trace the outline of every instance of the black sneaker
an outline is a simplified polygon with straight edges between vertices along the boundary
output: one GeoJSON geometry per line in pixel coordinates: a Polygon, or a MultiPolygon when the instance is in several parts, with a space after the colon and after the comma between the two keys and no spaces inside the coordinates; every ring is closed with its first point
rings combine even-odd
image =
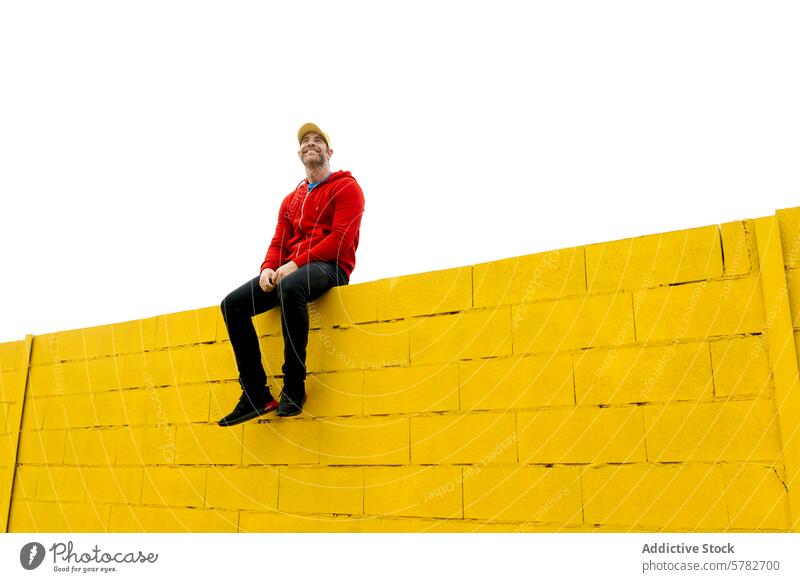
{"type": "Polygon", "coordinates": [[[299,415],[303,409],[302,407],[306,400],[306,395],[304,394],[302,399],[302,403],[299,405],[292,400],[289,396],[282,392],[280,403],[277,409],[276,416],[283,417],[289,417],[299,415]]]}
{"type": "Polygon", "coordinates": [[[218,421],[219,426],[226,427],[236,425],[249,420],[268,413],[278,408],[278,403],[274,398],[264,404],[254,405],[250,398],[244,392],[233,411],[218,421]]]}

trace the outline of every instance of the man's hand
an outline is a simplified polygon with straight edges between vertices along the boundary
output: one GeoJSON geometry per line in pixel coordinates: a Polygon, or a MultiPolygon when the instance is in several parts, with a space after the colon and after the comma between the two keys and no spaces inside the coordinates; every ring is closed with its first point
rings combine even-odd
{"type": "Polygon", "coordinates": [[[278,285],[282,279],[294,272],[299,268],[294,261],[290,261],[283,265],[276,270],[272,279],[274,285],[278,285]]]}
{"type": "Polygon", "coordinates": [[[259,285],[264,292],[268,292],[275,288],[276,283],[273,282],[276,272],[271,269],[267,268],[262,271],[260,276],[259,285]]]}

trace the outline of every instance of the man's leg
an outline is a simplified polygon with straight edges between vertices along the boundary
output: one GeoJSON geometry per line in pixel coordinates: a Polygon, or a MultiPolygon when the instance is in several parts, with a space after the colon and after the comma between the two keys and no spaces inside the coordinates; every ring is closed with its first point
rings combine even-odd
{"type": "Polygon", "coordinates": [[[282,313],[282,321],[284,340],[284,390],[278,415],[288,416],[283,402],[288,398],[295,407],[290,411],[298,414],[304,400],[306,369],[305,363],[309,329],[308,302],[314,300],[333,287],[348,284],[348,276],[336,263],[312,262],[305,265],[281,281],[278,286],[278,292],[282,313]]]}
{"type": "Polygon", "coordinates": [[[258,340],[252,321],[253,316],[264,312],[278,305],[279,297],[276,290],[265,292],[259,287],[259,277],[255,277],[227,295],[221,304],[221,309],[231,342],[239,372],[239,380],[245,395],[257,406],[273,400],[266,385],[267,377],[263,368],[258,340]]]}

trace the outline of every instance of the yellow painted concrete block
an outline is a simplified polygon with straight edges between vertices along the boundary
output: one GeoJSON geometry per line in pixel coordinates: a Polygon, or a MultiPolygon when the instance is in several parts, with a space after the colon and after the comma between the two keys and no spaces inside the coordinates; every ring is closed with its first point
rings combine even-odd
{"type": "Polygon", "coordinates": [[[449,363],[419,366],[391,368],[380,370],[368,370],[364,372],[364,414],[383,414],[459,410],[459,384],[458,363],[449,363]]]}
{"type": "Polygon", "coordinates": [[[352,369],[364,369],[408,365],[409,361],[409,323],[405,320],[395,322],[366,324],[348,328],[321,330],[319,337],[322,353],[322,369],[326,371],[334,371],[352,369]]]}
{"type": "Polygon", "coordinates": [[[651,235],[585,246],[588,293],[604,293],[721,277],[723,272],[721,244],[719,232],[716,226],[703,227],[651,235]]]}
{"type": "Polygon", "coordinates": [[[152,317],[148,318],[116,323],[111,325],[111,329],[114,345],[114,353],[121,355],[133,353],[138,353],[155,349],[155,345],[156,333],[158,325],[158,317],[152,317]]]}
{"type": "Polygon", "coordinates": [[[378,318],[382,320],[462,311],[472,307],[472,266],[463,267],[396,277],[381,280],[378,290],[378,318]]]}
{"type": "Polygon", "coordinates": [[[788,294],[788,299],[790,307],[793,327],[795,329],[800,328],[800,269],[786,269],[786,278],[788,294]]]}
{"type": "Polygon", "coordinates": [[[86,361],[89,392],[99,392],[119,389],[124,367],[124,361],[121,357],[111,356],[105,356],[86,361]]]}
{"type": "Polygon", "coordinates": [[[283,512],[252,512],[242,511],[239,515],[239,531],[246,533],[293,533],[297,532],[314,533],[318,532],[319,517],[314,515],[294,515],[283,512]]]}
{"type": "Polygon", "coordinates": [[[154,424],[172,423],[177,424],[204,422],[209,421],[210,399],[210,385],[205,383],[175,385],[160,388],[146,389],[147,423],[154,424]]]}
{"type": "Polygon", "coordinates": [[[209,467],[206,495],[206,505],[213,508],[232,509],[247,509],[259,511],[276,510],[278,502],[279,480],[278,468],[264,467],[238,468],[209,467]]]}
{"type": "Polygon", "coordinates": [[[69,430],[66,434],[64,454],[64,463],[71,465],[110,465],[114,463],[116,455],[116,440],[117,434],[112,430],[92,428],[69,430]]]}
{"type": "Polygon", "coordinates": [[[388,519],[379,517],[343,516],[320,516],[318,520],[318,533],[411,533],[411,519],[388,519]]]}
{"type": "Polygon", "coordinates": [[[751,531],[768,530],[777,530],[786,531],[790,528],[791,520],[788,497],[783,480],[779,477],[777,469],[772,466],[752,464],[739,464],[732,463],[723,465],[723,471],[728,482],[726,493],[731,528],[751,531]]]}
{"type": "Polygon", "coordinates": [[[481,311],[469,311],[457,314],[440,316],[414,320],[410,329],[410,349],[411,361],[415,364],[438,362],[449,362],[460,359],[510,355],[512,348],[510,331],[511,327],[510,311],[508,307],[502,307],[498,309],[489,309],[481,311]]]}
{"type": "Polygon", "coordinates": [[[476,467],[471,474],[465,467],[464,482],[464,517],[492,520],[505,520],[569,524],[581,523],[581,494],[580,471],[577,467],[559,467],[549,468],[529,466],[509,467],[476,467]]]}
{"type": "Polygon", "coordinates": [[[411,442],[411,462],[417,464],[503,463],[517,461],[515,419],[513,413],[490,413],[450,414],[425,417],[414,417],[410,418],[411,442]]]}
{"type": "Polygon", "coordinates": [[[462,518],[462,471],[460,467],[408,466],[404,467],[370,467],[365,469],[364,484],[364,513],[368,515],[458,518],[462,518]]]}
{"type": "Polygon", "coordinates": [[[9,342],[4,342],[0,343],[0,371],[8,371],[17,369],[20,367],[20,363],[25,343],[24,341],[13,341],[9,342]]]}
{"type": "Polygon", "coordinates": [[[215,341],[217,332],[217,320],[220,315],[220,308],[216,306],[167,314],[158,317],[155,344],[155,348],[164,348],[215,341]]]}
{"type": "Polygon", "coordinates": [[[144,469],[140,467],[84,467],[82,469],[86,484],[87,498],[96,503],[136,504],[140,502],[144,469]]]}
{"type": "Polygon", "coordinates": [[[10,432],[19,428],[18,426],[14,427],[12,426],[13,422],[10,422],[10,419],[16,419],[15,404],[3,402],[0,405],[0,434],[5,434],[10,432]]]}
{"type": "Polygon", "coordinates": [[[48,401],[54,401],[56,400],[45,398],[29,398],[25,400],[22,414],[21,429],[25,431],[30,431],[39,430],[43,427],[48,401]]]}
{"type": "Polygon", "coordinates": [[[745,336],[710,342],[712,364],[714,377],[715,395],[721,397],[751,395],[757,395],[761,396],[770,394],[772,389],[772,379],[765,342],[763,336],[745,336]]]}
{"type": "Polygon", "coordinates": [[[57,466],[52,466],[40,471],[37,483],[36,500],[43,501],[75,502],[88,500],[86,489],[86,480],[81,467],[57,466]]]}
{"type": "Polygon", "coordinates": [[[48,406],[48,412],[44,420],[43,429],[58,429],[96,426],[98,422],[95,410],[93,395],[89,393],[73,396],[51,397],[48,406]]]}
{"type": "Polygon", "coordinates": [[[586,405],[678,401],[711,398],[713,389],[709,349],[706,343],[694,343],[659,346],[587,350],[575,355],[575,390],[578,404],[586,405]]]}
{"type": "Polygon", "coordinates": [[[641,412],[638,407],[606,408],[591,407],[523,412],[517,412],[519,460],[523,463],[586,463],[633,462],[646,460],[641,412]]]}
{"type": "Polygon", "coordinates": [[[460,406],[463,411],[496,409],[504,410],[535,407],[569,405],[574,404],[572,360],[570,354],[554,354],[545,356],[515,356],[504,358],[476,360],[459,362],[460,378],[460,406]]]}
{"type": "Polygon", "coordinates": [[[280,481],[279,510],[293,513],[308,513],[361,514],[363,509],[363,469],[350,467],[295,467],[289,466],[280,468],[280,481]]]}
{"type": "Polygon", "coordinates": [[[378,292],[382,282],[374,281],[362,284],[338,286],[328,291],[321,297],[309,304],[309,321],[311,327],[328,327],[372,322],[376,322],[378,318],[378,292]]]}
{"type": "Polygon", "coordinates": [[[776,216],[779,222],[780,233],[785,265],[791,268],[800,267],[800,207],[776,210],[776,216]]]}
{"type": "Polygon", "coordinates": [[[85,393],[90,391],[87,361],[73,361],[44,366],[37,366],[30,369],[28,389],[28,395],[32,397],[85,393]]]}
{"type": "Polygon", "coordinates": [[[148,387],[168,385],[176,385],[180,376],[180,359],[175,350],[165,350],[125,355],[124,360],[124,368],[121,387],[126,388],[148,387]]]}
{"type": "Polygon", "coordinates": [[[13,496],[14,499],[35,499],[36,490],[39,474],[42,470],[46,471],[48,469],[34,465],[29,465],[19,464],[14,475],[13,496]]]}
{"type": "Polygon", "coordinates": [[[110,506],[87,503],[57,503],[28,501],[13,504],[12,511],[11,531],[18,532],[68,532],[73,533],[106,532],[110,513],[110,506]]]}
{"type": "Polygon", "coordinates": [[[265,423],[246,423],[243,430],[242,463],[246,465],[301,464],[318,464],[320,457],[320,429],[321,423],[309,421],[290,422],[273,421],[265,423]]]}
{"type": "Polygon", "coordinates": [[[175,507],[203,507],[206,489],[206,467],[146,467],[144,474],[142,492],[142,503],[148,505],[157,505],[175,507]]]}
{"type": "Polygon", "coordinates": [[[724,264],[725,277],[745,275],[751,272],[753,267],[753,259],[751,259],[751,252],[754,248],[754,231],[749,228],[748,221],[738,221],[721,224],[720,227],[724,264]]]}
{"type": "Polygon", "coordinates": [[[349,416],[363,414],[363,371],[345,371],[334,373],[324,373],[308,375],[306,379],[306,392],[308,400],[304,406],[304,410],[313,417],[334,416],[349,416]]]}
{"type": "Polygon", "coordinates": [[[119,390],[99,393],[94,396],[94,401],[98,424],[104,426],[140,425],[146,423],[148,405],[148,401],[155,389],[135,389],[123,391],[119,390]]]}
{"type": "Polygon", "coordinates": [[[644,407],[645,433],[649,461],[654,462],[697,461],[719,462],[724,461],[760,461],[773,462],[781,457],[781,444],[774,401],[755,400],[699,404],[682,404],[644,407]]]}
{"type": "Polygon", "coordinates": [[[102,325],[100,326],[91,327],[83,329],[84,340],[88,359],[114,355],[114,345],[111,325],[102,325]]]}
{"type": "Polygon", "coordinates": [[[583,297],[552,302],[520,305],[512,309],[512,326],[514,353],[567,351],[572,349],[633,343],[634,339],[633,306],[630,293],[583,297]]]}
{"type": "MultiPolygon", "coordinates": [[[[0,433],[0,467],[10,467],[14,465],[16,454],[16,449],[14,446],[14,435],[10,433],[0,433]]],[[[2,483],[1,478],[0,483],[2,483]]]]}
{"type": "MultiPolygon", "coordinates": [[[[252,320],[256,332],[259,337],[270,335],[275,336],[282,336],[281,311],[279,306],[264,313],[255,316],[252,320]]],[[[229,340],[229,336],[223,320],[221,327],[225,336],[217,339],[229,340]]]]}
{"type": "Polygon", "coordinates": [[[474,304],[475,308],[531,302],[586,293],[586,285],[583,247],[573,247],[479,264],[473,267],[474,283],[474,304]]]}
{"type": "Polygon", "coordinates": [[[145,435],[146,427],[125,427],[111,429],[114,438],[116,442],[115,465],[142,465],[146,464],[144,459],[145,435]]]}
{"type": "Polygon", "coordinates": [[[62,430],[50,430],[48,431],[39,430],[35,431],[24,431],[20,433],[17,463],[33,463],[54,464],[61,463],[64,457],[65,439],[66,433],[62,430]]]}
{"type": "Polygon", "coordinates": [[[143,444],[140,453],[145,464],[154,464],[152,465],[164,464],[169,465],[177,462],[177,427],[170,424],[163,424],[152,427],[145,427],[143,433],[143,444]]]}
{"type": "Polygon", "coordinates": [[[0,372],[0,401],[7,402],[13,402],[19,400],[22,393],[23,374],[26,372],[19,370],[15,370],[13,371],[4,371],[0,372]]]}
{"type": "Polygon", "coordinates": [[[729,279],[721,281],[709,281],[643,291],[634,293],[637,340],[652,341],[762,332],[764,325],[764,307],[761,289],[755,276],[743,279],[729,279]]]}
{"type": "Polygon", "coordinates": [[[109,526],[109,532],[178,533],[182,532],[203,533],[231,533],[237,531],[237,524],[238,516],[236,512],[218,510],[166,507],[149,507],[118,505],[112,505],[109,526]]]}
{"type": "Polygon", "coordinates": [[[720,465],[654,465],[638,464],[630,465],[604,466],[584,469],[583,478],[584,515],[586,523],[648,528],[652,531],[662,531],[727,529],[729,525],[724,494],[726,482],[720,465]]]}
{"type": "Polygon", "coordinates": [[[320,424],[320,463],[330,465],[361,465],[404,464],[409,462],[409,427],[407,418],[385,417],[375,417],[364,419],[341,419],[323,420],[320,424]]]}
{"type": "Polygon", "coordinates": [[[184,424],[176,427],[176,447],[175,463],[183,465],[237,465],[241,462],[242,450],[242,425],[222,428],[215,424],[196,424],[184,424]]]}
{"type": "Polygon", "coordinates": [[[186,347],[175,351],[176,355],[180,357],[180,383],[187,383],[202,382],[238,379],[238,372],[233,351],[229,342],[186,347]]]}

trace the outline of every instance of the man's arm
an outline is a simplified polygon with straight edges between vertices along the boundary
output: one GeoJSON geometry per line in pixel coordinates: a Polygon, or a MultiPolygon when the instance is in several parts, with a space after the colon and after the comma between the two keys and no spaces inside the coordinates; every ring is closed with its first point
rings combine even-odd
{"type": "Polygon", "coordinates": [[[306,252],[293,260],[299,268],[312,261],[335,261],[343,248],[347,248],[353,245],[355,236],[359,230],[364,208],[364,198],[363,193],[358,183],[354,180],[335,193],[334,204],[334,210],[331,228],[331,232],[306,252]]]}

